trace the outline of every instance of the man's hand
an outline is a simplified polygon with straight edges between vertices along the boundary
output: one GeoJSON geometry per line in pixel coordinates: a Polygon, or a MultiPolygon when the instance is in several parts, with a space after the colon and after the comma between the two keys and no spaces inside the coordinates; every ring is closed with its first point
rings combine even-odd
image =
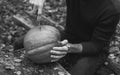
{"type": "Polygon", "coordinates": [[[62,44],[61,45],[61,47],[52,47],[54,48],[50,51],[51,55],[51,60],[52,58],[51,62],[53,62],[57,61],[65,56],[68,52],[68,47],[69,49],[68,44],[68,40],[64,40],[58,43],[62,44]]]}

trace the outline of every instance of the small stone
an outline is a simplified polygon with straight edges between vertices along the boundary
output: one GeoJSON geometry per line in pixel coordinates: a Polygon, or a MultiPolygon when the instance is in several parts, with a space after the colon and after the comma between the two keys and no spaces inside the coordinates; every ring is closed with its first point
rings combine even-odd
{"type": "Polygon", "coordinates": [[[107,65],[110,63],[106,62],[103,64],[107,65]]]}
{"type": "Polygon", "coordinates": [[[0,45],[3,47],[5,47],[5,44],[0,45]]]}
{"type": "Polygon", "coordinates": [[[65,75],[65,73],[63,72],[58,72],[58,75],[65,75]]]}
{"type": "Polygon", "coordinates": [[[108,57],[111,59],[115,59],[115,55],[114,54],[110,54],[108,57]]]}
{"type": "Polygon", "coordinates": [[[52,7],[48,6],[43,7],[48,10],[51,9],[51,8],[52,7]]]}
{"type": "Polygon", "coordinates": [[[21,71],[16,71],[18,72],[13,72],[16,73],[17,75],[21,75],[21,71]]]}
{"type": "Polygon", "coordinates": [[[55,67],[54,70],[58,70],[60,68],[55,67]]]}
{"type": "Polygon", "coordinates": [[[40,73],[44,72],[44,70],[39,70],[40,73]]]}
{"type": "Polygon", "coordinates": [[[23,60],[19,59],[14,59],[15,62],[21,62],[23,60]]]}
{"type": "Polygon", "coordinates": [[[117,64],[120,60],[120,58],[117,57],[115,60],[116,63],[117,61],[117,64]]]}
{"type": "Polygon", "coordinates": [[[5,44],[1,44],[0,46],[0,50],[1,49],[5,47],[5,44]]]}
{"type": "Polygon", "coordinates": [[[9,49],[10,52],[14,51],[14,49],[9,49]]]}
{"type": "Polygon", "coordinates": [[[12,70],[16,68],[12,65],[8,65],[4,68],[7,69],[9,69],[12,70]]]}
{"type": "Polygon", "coordinates": [[[20,66],[22,64],[18,63],[14,63],[15,66],[20,66]]]}
{"type": "Polygon", "coordinates": [[[3,55],[8,58],[10,56],[7,55],[3,55]]]}
{"type": "Polygon", "coordinates": [[[21,59],[24,58],[24,54],[23,53],[20,57],[21,59]]]}
{"type": "Polygon", "coordinates": [[[12,38],[12,36],[10,34],[7,38],[9,39],[7,40],[11,40],[12,38]]]}

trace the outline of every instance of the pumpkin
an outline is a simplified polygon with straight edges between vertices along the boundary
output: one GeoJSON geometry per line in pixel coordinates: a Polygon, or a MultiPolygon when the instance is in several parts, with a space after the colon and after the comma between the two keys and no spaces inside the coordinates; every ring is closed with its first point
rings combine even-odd
{"type": "Polygon", "coordinates": [[[58,45],[58,41],[60,40],[60,34],[59,30],[55,27],[47,25],[41,25],[43,26],[38,26],[31,29],[27,32],[24,38],[24,47],[26,51],[26,57],[33,61],[33,62],[38,63],[49,63],[51,60],[50,55],[50,51],[53,47],[58,45]],[[35,49],[33,53],[34,54],[27,54],[28,52],[32,52],[33,50],[34,49],[35,49]]]}

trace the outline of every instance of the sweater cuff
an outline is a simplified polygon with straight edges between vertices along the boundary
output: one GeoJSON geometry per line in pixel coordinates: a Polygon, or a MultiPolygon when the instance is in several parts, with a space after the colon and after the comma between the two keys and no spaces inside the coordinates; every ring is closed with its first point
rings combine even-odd
{"type": "Polygon", "coordinates": [[[100,51],[98,47],[97,49],[97,45],[93,44],[95,43],[89,42],[83,42],[81,43],[82,47],[82,51],[81,54],[84,55],[88,56],[86,55],[90,56],[89,55],[91,56],[92,55],[97,55],[99,52],[100,51]]]}

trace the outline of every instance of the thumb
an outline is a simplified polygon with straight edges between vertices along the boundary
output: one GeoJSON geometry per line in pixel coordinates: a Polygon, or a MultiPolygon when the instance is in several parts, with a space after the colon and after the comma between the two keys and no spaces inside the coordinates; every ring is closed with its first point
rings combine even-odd
{"type": "Polygon", "coordinates": [[[68,44],[68,40],[64,39],[66,40],[61,41],[61,45],[64,45],[68,44]]]}

